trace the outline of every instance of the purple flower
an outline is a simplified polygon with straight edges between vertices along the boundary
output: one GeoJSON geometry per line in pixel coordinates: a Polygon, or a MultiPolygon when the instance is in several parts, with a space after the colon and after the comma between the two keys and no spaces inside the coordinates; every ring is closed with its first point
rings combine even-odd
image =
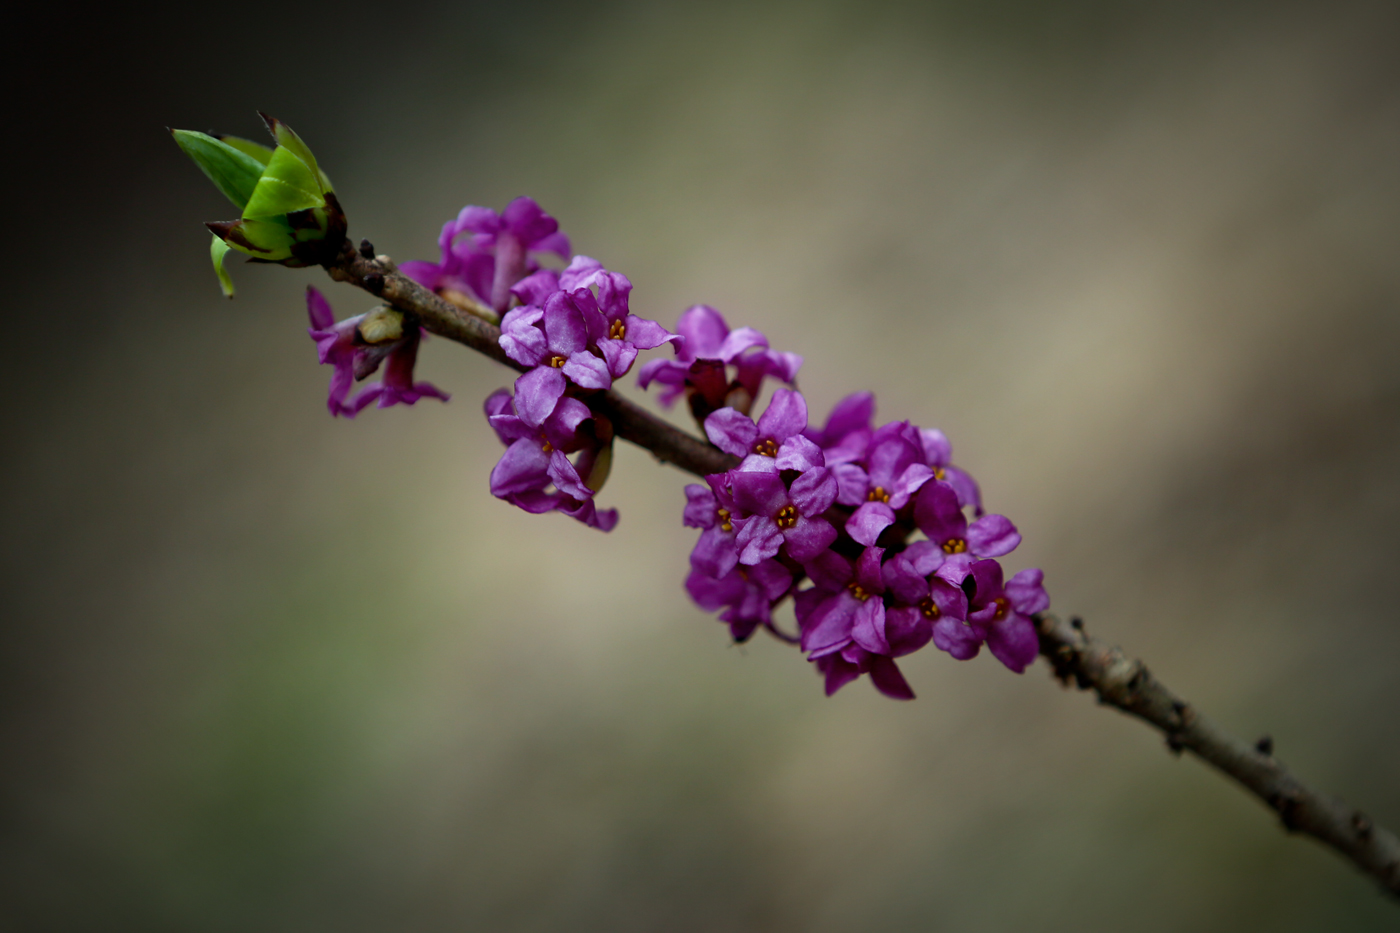
{"type": "Polygon", "coordinates": [[[744,460],[737,469],[741,472],[791,470],[806,471],[825,464],[819,447],[800,433],[807,426],[807,409],[804,397],[796,390],[780,389],[775,391],[767,408],[756,424],[746,415],[732,408],[724,408],[709,415],[704,424],[706,434],[718,448],[744,460]]]}
{"type": "Polygon", "coordinates": [[[656,348],[664,343],[681,340],[680,335],[672,333],[654,321],[631,314],[628,305],[632,284],[624,274],[607,271],[598,261],[586,256],[577,256],[558,278],[559,288],[568,294],[585,319],[591,344],[602,354],[612,378],[619,378],[631,368],[639,350],[656,348]],[[595,286],[598,290],[595,296],[592,290],[595,286]]]}
{"type": "Polygon", "coordinates": [[[821,516],[835,502],[836,482],[826,467],[817,467],[796,477],[789,489],[777,473],[733,471],[729,474],[733,500],[746,516],[732,520],[738,530],[735,541],[741,564],[751,565],[775,556],[785,544],[788,555],[799,561],[810,560],[827,548],[837,537],[837,530],[821,516]]]}
{"type": "Polygon", "coordinates": [[[593,527],[609,532],[618,520],[616,510],[598,511],[591,500],[606,474],[606,458],[610,458],[610,441],[604,444],[580,431],[583,423],[595,417],[584,403],[569,397],[558,398],[547,410],[521,403],[521,396],[532,399],[531,381],[558,375],[549,369],[535,369],[517,379],[517,395],[513,401],[509,390],[499,390],[487,398],[484,408],[491,425],[507,449],[490,474],[491,493],[529,512],[561,511],[593,527]],[[575,463],[566,454],[578,452],[575,463]]]}
{"type": "Polygon", "coordinates": [[[937,572],[937,576],[971,594],[968,614],[965,623],[947,614],[933,624],[934,645],[961,661],[976,657],[984,641],[995,657],[1013,672],[1020,673],[1033,662],[1039,651],[1039,642],[1031,616],[1048,608],[1049,598],[1043,587],[1043,572],[1034,568],[1021,571],[1003,586],[1003,568],[994,560],[968,561],[962,556],[949,561],[937,572]]]}
{"type": "Polygon", "coordinates": [[[771,629],[771,606],[786,594],[792,583],[792,574],[777,560],[764,560],[750,567],[734,567],[723,575],[710,575],[698,568],[693,569],[686,581],[686,589],[696,603],[707,612],[728,607],[720,619],[730,624],[731,635],[736,642],[746,641],[760,624],[771,629]]]}
{"type": "Polygon", "coordinates": [[[351,418],[376,399],[381,409],[399,404],[412,405],[425,396],[447,401],[451,396],[427,382],[413,382],[413,375],[421,333],[417,325],[407,320],[398,312],[386,307],[336,323],[332,308],[318,289],[307,286],[307,306],[311,327],[307,331],[316,343],[320,363],[334,367],[328,394],[328,408],[332,415],[351,418]],[[384,380],[366,385],[353,399],[347,399],[354,382],[362,380],[379,369],[384,364],[384,380]]]}
{"type": "Polygon", "coordinates": [[[444,225],[439,240],[441,259],[439,263],[412,261],[401,264],[400,269],[404,274],[460,306],[469,307],[473,303],[483,303],[501,313],[508,309],[512,287],[535,268],[528,255],[532,252],[552,252],[567,260],[571,251],[568,237],[558,230],[558,222],[543,211],[532,198],[520,197],[512,201],[501,214],[484,207],[470,206],[463,208],[457,217],[444,225]],[[457,242],[465,234],[472,234],[465,242],[457,242]]]}
{"type": "Polygon", "coordinates": [[[655,380],[668,388],[661,395],[662,404],[669,407],[687,388],[693,394],[692,406],[701,420],[711,412],[728,405],[746,412],[760,392],[762,380],[768,375],[792,384],[803,358],[795,354],[771,351],[766,336],[754,329],[746,327],[731,331],[721,314],[709,306],[695,305],[681,315],[675,330],[685,339],[674,345],[675,360],[651,360],[640,370],[638,383],[644,390],[655,380]],[[734,365],[735,373],[732,381],[726,373],[726,366],[734,365]]]}
{"type": "MultiPolygon", "coordinates": [[[[916,429],[906,421],[888,424],[873,432],[864,447],[861,463],[834,463],[832,469],[838,480],[838,502],[858,507],[846,527],[846,532],[860,544],[872,545],[885,528],[895,523],[897,512],[908,504],[912,495],[933,477],[933,471],[924,463],[916,429]]],[[[851,431],[833,451],[839,457],[847,439],[854,437],[860,431],[851,431]]]]}
{"type": "Polygon", "coordinates": [[[817,586],[799,593],[795,602],[802,648],[826,677],[826,691],[829,696],[862,673],[870,673],[876,688],[892,698],[911,699],[915,696],[893,659],[922,648],[931,638],[931,624],[916,607],[894,605],[886,607],[886,588],[881,563],[884,549],[872,547],[865,549],[854,565],[829,550],[805,567],[817,586]]]}
{"type": "Polygon", "coordinates": [[[713,474],[706,477],[708,486],[693,484],[685,486],[687,501],[682,520],[686,526],[704,529],[691,554],[691,567],[711,578],[725,578],[738,562],[738,553],[735,543],[736,532],[733,521],[739,510],[727,488],[728,474],[713,474]]]}
{"type": "Polygon", "coordinates": [[[557,387],[556,399],[564,391],[564,375],[581,387],[591,389],[605,389],[611,386],[611,376],[604,360],[589,352],[589,328],[583,312],[566,292],[558,291],[548,297],[543,308],[532,305],[518,307],[508,312],[502,320],[499,343],[508,356],[525,366],[542,367],[562,371],[559,380],[539,384],[543,388],[557,387]]]}
{"type": "Polygon", "coordinates": [[[928,538],[940,546],[946,555],[968,554],[974,557],[997,557],[1009,553],[1019,545],[1021,537],[1009,519],[1001,515],[985,515],[969,524],[964,517],[957,492],[944,481],[934,480],[925,483],[920,489],[915,500],[914,513],[915,522],[928,538]]]}

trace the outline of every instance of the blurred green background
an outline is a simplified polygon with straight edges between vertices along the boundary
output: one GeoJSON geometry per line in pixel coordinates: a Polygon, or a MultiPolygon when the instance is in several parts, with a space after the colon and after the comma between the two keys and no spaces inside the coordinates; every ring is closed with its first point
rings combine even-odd
{"type": "Polygon", "coordinates": [[[1043,566],[1056,607],[1147,660],[1159,677],[1241,736],[1272,733],[1281,760],[1395,828],[1400,822],[1400,543],[1400,9],[1393,3],[790,4],[397,4],[77,12],[31,5],[8,28],[9,86],[3,627],[0,631],[0,927],[9,930],[607,930],[1395,930],[1400,912],[1349,866],[1311,841],[1287,837],[1261,805],[1193,760],[1174,760],[1151,731],[1052,682],[1042,662],[1018,678],[986,656],[962,665],[930,648],[904,664],[919,700],[895,704],[859,682],[829,700],[799,654],[769,639],[738,647],[680,591],[693,532],[679,526],[684,476],[624,449],[601,500],[623,514],[608,537],[557,516],[530,517],[490,497],[485,476],[500,451],[478,405],[512,374],[443,340],[425,346],[418,371],[456,397],[339,421],[329,418],[300,294],[314,281],[345,316],[371,303],[314,271],[233,265],[240,297],[221,299],[200,224],[231,211],[163,132],[166,125],[258,135],[257,108],[293,124],[335,177],[352,229],[398,259],[435,258],[438,227],[462,205],[535,195],[585,252],[632,277],[635,309],[666,322],[703,300],[807,357],[801,381],[819,415],[849,390],[875,389],[882,415],[938,427],[1026,539],[1008,567],[1043,566]]]}

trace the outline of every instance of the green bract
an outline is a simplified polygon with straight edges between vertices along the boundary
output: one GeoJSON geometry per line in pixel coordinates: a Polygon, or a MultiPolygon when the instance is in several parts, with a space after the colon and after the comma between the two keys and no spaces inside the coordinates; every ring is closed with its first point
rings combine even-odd
{"type": "Polygon", "coordinates": [[[277,144],[274,149],[232,136],[217,137],[195,131],[171,130],[174,139],[214,183],[242,212],[239,220],[207,223],[215,237],[210,253],[224,293],[232,298],[233,286],[222,264],[230,247],[248,255],[252,261],[298,266],[328,263],[335,257],[344,241],[346,222],[330,183],[309,148],[286,124],[262,114],[277,144]]]}

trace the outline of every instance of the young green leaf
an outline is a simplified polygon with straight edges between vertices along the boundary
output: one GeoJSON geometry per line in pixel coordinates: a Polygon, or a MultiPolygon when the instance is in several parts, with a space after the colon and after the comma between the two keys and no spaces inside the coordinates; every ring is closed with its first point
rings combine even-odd
{"type": "Polygon", "coordinates": [[[212,240],[210,251],[213,264],[222,289],[226,297],[230,298],[234,297],[234,287],[230,276],[223,264],[226,255],[231,247],[215,234],[212,240]]]}
{"type": "Polygon", "coordinates": [[[319,182],[312,169],[290,149],[280,145],[273,153],[243,211],[244,218],[275,216],[324,205],[325,201],[319,182]]]}
{"type": "Polygon", "coordinates": [[[258,143],[235,136],[223,134],[215,134],[214,138],[252,157],[265,167],[273,154],[273,149],[258,143]]]}
{"type": "Polygon", "coordinates": [[[209,135],[195,131],[171,130],[172,136],[181,149],[195,161],[217,188],[239,208],[243,209],[251,199],[264,166],[251,156],[209,135]]]}
{"type": "Polygon", "coordinates": [[[321,183],[321,190],[327,192],[334,190],[326,175],[321,171],[314,155],[306,144],[291,128],[281,121],[264,113],[259,112],[279,146],[284,146],[297,155],[315,174],[321,183]]]}

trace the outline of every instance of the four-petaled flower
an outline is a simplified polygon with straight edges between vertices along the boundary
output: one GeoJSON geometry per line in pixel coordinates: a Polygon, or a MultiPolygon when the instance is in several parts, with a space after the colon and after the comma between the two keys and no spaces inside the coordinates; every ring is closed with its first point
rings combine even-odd
{"type": "Polygon", "coordinates": [[[822,515],[835,501],[836,481],[825,467],[817,467],[796,477],[789,489],[777,472],[731,472],[730,481],[733,499],[745,516],[734,521],[739,530],[735,540],[739,553],[739,563],[751,565],[775,556],[785,543],[789,556],[799,561],[811,560],[836,541],[837,531],[822,515]]]}
{"type": "Polygon", "coordinates": [[[959,660],[966,660],[976,656],[984,641],[993,655],[1013,672],[1020,673],[1035,659],[1039,650],[1038,636],[1030,617],[1049,608],[1049,598],[1043,586],[1043,572],[1036,568],[1022,570],[1004,584],[1002,567],[994,560],[969,561],[964,557],[948,560],[937,572],[936,576],[970,594],[966,621],[959,621],[949,613],[938,619],[933,625],[933,639],[936,646],[959,660]]]}
{"type": "Polygon", "coordinates": [[[704,422],[706,433],[713,444],[731,455],[743,458],[738,470],[742,472],[793,470],[805,471],[826,465],[821,450],[800,432],[807,426],[807,409],[804,397],[795,390],[777,389],[767,408],[756,424],[746,415],[732,408],[724,408],[711,414],[704,422]]]}

